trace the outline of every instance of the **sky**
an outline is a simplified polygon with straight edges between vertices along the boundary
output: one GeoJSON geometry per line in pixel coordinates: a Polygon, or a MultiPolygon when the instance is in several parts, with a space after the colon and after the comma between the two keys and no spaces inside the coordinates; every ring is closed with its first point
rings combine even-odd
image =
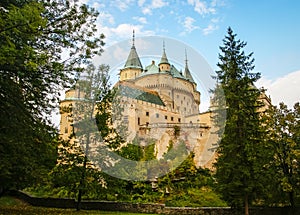
{"type": "MultiPolygon", "coordinates": [[[[247,42],[245,49],[246,54],[253,53],[255,67],[254,72],[260,72],[262,76],[256,86],[265,88],[272,99],[272,103],[276,105],[280,102],[285,102],[291,109],[293,104],[300,100],[300,12],[300,0],[253,0],[249,1],[237,0],[176,0],[172,1],[160,0],[109,0],[105,1],[95,0],[80,0],[95,8],[99,11],[99,17],[97,21],[98,30],[106,36],[104,49],[109,50],[112,46],[120,48],[118,53],[124,60],[120,60],[119,68],[125,62],[131,46],[132,34],[134,29],[137,44],[139,38],[146,38],[151,35],[162,40],[154,44],[157,48],[157,57],[161,56],[164,40],[167,55],[170,61],[182,66],[180,62],[184,63],[185,57],[184,49],[179,50],[172,47],[172,41],[186,45],[188,61],[191,65],[194,51],[203,57],[214,72],[217,68],[218,56],[220,52],[219,47],[223,45],[222,41],[227,33],[228,26],[232,28],[238,39],[247,42]],[[181,52],[182,60],[173,56],[174,52],[181,52]],[[117,46],[124,41],[129,41],[125,47],[117,46]]],[[[145,46],[136,44],[138,54],[142,53],[145,46]]],[[[197,68],[193,68],[190,73],[197,76],[197,68]]],[[[105,57],[96,59],[100,63],[105,62],[105,57]]],[[[119,70],[118,66],[113,66],[114,70],[119,70]]],[[[155,57],[153,53],[150,57],[155,57]]]]}

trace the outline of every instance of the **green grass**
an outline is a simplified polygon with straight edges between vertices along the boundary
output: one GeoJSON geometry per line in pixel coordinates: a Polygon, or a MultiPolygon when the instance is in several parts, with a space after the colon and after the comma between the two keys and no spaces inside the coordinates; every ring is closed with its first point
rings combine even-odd
{"type": "Polygon", "coordinates": [[[86,215],[142,215],[141,213],[137,213],[117,212],[96,211],[94,210],[83,210],[79,211],[79,212],[74,209],[61,209],[51,208],[35,207],[31,206],[26,203],[25,203],[20,200],[10,197],[5,196],[0,198],[0,215],[44,215],[48,214],[55,215],[86,215]]]}

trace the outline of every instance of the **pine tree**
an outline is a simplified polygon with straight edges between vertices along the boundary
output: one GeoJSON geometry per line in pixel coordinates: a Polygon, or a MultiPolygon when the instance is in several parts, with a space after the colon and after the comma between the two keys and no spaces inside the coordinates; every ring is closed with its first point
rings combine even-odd
{"type": "MultiPolygon", "coordinates": [[[[219,86],[215,89],[215,93],[221,89],[223,90],[226,103],[225,110],[226,108],[226,116],[225,129],[220,141],[218,149],[218,156],[216,164],[216,177],[219,190],[227,202],[233,207],[241,207],[244,202],[245,214],[249,214],[248,210],[249,204],[255,197],[262,187],[260,180],[260,171],[263,165],[261,152],[262,144],[261,137],[262,134],[258,109],[260,106],[258,99],[261,92],[253,85],[260,77],[260,73],[253,73],[254,65],[253,53],[246,55],[243,50],[246,45],[246,43],[236,39],[236,34],[234,34],[231,28],[228,28],[228,34],[223,41],[224,46],[220,47],[221,53],[219,57],[220,62],[216,65],[220,68],[216,73],[216,78],[219,86]]],[[[215,101],[220,102],[222,99],[216,98],[215,101]]],[[[218,112],[216,112],[216,118],[218,118],[218,112]]]]}

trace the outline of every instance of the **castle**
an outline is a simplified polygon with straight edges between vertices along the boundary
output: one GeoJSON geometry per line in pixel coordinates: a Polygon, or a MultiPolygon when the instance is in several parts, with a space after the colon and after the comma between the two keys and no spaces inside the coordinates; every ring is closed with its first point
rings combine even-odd
{"type": "MultiPolygon", "coordinates": [[[[192,76],[188,64],[187,56],[185,53],[185,66],[183,70],[179,70],[168,61],[164,43],[160,61],[157,65],[154,60],[147,67],[143,67],[135,46],[135,39],[133,33],[132,45],[127,59],[124,66],[119,73],[119,79],[115,86],[119,89],[122,98],[121,101],[123,107],[122,118],[122,122],[126,125],[128,134],[127,141],[131,140],[138,135],[144,138],[150,137],[156,139],[156,155],[159,160],[168,149],[169,142],[174,140],[174,127],[180,128],[181,138],[195,155],[194,161],[197,166],[211,168],[215,158],[218,137],[214,132],[215,129],[212,124],[211,117],[212,112],[208,111],[203,113],[199,111],[201,94],[197,89],[197,85],[192,76]]],[[[72,129],[67,114],[61,114],[60,132],[62,139],[68,139],[72,129]]],[[[78,97],[75,90],[71,89],[66,92],[65,98],[60,104],[61,107],[65,107],[75,101],[78,97]]]]}

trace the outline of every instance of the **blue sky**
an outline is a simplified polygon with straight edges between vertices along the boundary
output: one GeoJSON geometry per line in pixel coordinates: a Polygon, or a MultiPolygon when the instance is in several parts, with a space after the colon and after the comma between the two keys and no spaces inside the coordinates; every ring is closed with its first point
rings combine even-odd
{"type": "MultiPolygon", "coordinates": [[[[247,42],[246,53],[254,52],[255,64],[255,71],[260,72],[263,76],[257,85],[266,87],[275,105],[281,100],[290,105],[300,100],[299,94],[300,90],[300,1],[296,0],[253,0],[249,1],[237,0],[176,0],[172,1],[160,0],[109,0],[105,1],[93,0],[80,0],[98,9],[100,15],[97,24],[98,30],[106,36],[106,48],[118,43],[118,42],[131,39],[133,28],[137,38],[145,36],[158,36],[175,39],[192,47],[204,57],[213,70],[217,70],[218,55],[220,46],[229,26],[234,30],[240,40],[247,42]]],[[[172,51],[166,42],[166,49],[168,57],[172,51]]]]}

